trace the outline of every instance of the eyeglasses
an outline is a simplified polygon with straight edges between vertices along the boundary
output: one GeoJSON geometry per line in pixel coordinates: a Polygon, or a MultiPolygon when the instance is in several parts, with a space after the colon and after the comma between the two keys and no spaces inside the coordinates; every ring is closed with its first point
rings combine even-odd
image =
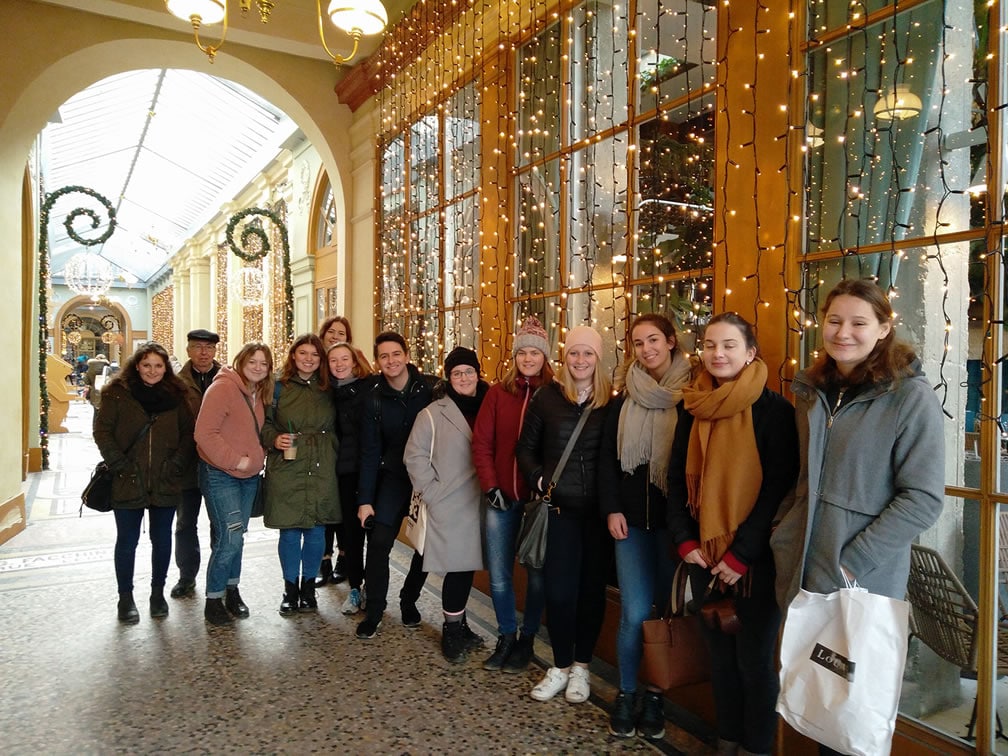
{"type": "Polygon", "coordinates": [[[470,367],[468,368],[459,368],[451,371],[450,378],[469,378],[477,376],[477,371],[470,367]]]}

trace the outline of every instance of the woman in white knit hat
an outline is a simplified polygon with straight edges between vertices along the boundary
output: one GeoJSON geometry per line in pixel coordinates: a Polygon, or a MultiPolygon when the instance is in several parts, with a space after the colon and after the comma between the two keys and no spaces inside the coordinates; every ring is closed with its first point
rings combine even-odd
{"type": "Polygon", "coordinates": [[[564,691],[567,702],[578,703],[588,700],[590,690],[588,669],[604,617],[607,564],[604,545],[607,537],[599,514],[596,474],[602,432],[610,396],[610,381],[600,368],[602,341],[600,334],[586,325],[571,329],[565,338],[564,361],[557,380],[538,391],[530,402],[516,450],[519,467],[530,486],[540,491],[552,488],[545,562],[543,568],[550,639],[555,663],[530,693],[533,699],[544,702],[564,691]],[[584,414],[589,413],[567,461],[553,487],[551,482],[565,448],[584,414]]]}
{"type": "Polygon", "coordinates": [[[524,615],[519,636],[513,575],[517,538],[526,502],[529,498],[529,488],[519,471],[515,457],[515,448],[532,395],[543,385],[553,382],[553,372],[547,358],[551,351],[546,332],[538,318],[529,316],[515,335],[511,368],[501,381],[490,388],[477,416],[472,443],[473,457],[487,506],[485,521],[485,559],[489,573],[491,595],[498,624],[498,642],[492,655],[484,661],[483,669],[517,673],[525,671],[532,657],[534,639],[540,625],[544,601],[544,594],[541,570],[526,568],[527,577],[524,615]]]}

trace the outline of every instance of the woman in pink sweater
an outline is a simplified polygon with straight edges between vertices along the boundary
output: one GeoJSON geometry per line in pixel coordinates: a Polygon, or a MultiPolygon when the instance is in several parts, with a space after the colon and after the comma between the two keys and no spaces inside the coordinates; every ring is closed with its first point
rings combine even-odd
{"type": "Polygon", "coordinates": [[[233,617],[246,618],[250,614],[238,591],[245,533],[261,480],[265,454],[259,435],[265,418],[265,407],[272,399],[273,359],[269,347],[259,343],[249,343],[244,346],[235,358],[232,367],[222,367],[205,393],[195,427],[195,438],[199,458],[199,481],[212,525],[211,555],[208,563],[205,614],[206,622],[219,626],[233,623],[233,617]]]}

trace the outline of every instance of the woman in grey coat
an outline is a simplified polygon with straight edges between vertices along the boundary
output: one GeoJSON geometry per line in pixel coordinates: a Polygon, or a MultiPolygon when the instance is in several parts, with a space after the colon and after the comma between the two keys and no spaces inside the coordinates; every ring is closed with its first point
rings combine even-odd
{"type": "Polygon", "coordinates": [[[465,609],[472,585],[475,571],[483,569],[480,517],[482,495],[472,457],[472,429],[481,403],[489,387],[480,377],[480,366],[476,353],[463,347],[455,347],[446,357],[444,371],[447,380],[443,386],[444,392],[419,414],[415,421],[404,451],[404,462],[415,491],[421,494],[427,508],[427,525],[423,553],[423,571],[443,573],[442,600],[444,619],[441,649],[447,660],[454,663],[464,662],[468,651],[483,646],[483,640],[470,630],[466,622],[465,609]]]}
{"type": "Polygon", "coordinates": [[[845,586],[845,577],[871,592],[903,600],[909,572],[911,542],[936,521],[944,505],[943,423],[940,402],[923,374],[913,349],[894,339],[890,302],[873,281],[843,280],[826,297],[823,328],[824,352],[813,367],[797,376],[793,384],[801,452],[801,468],[793,500],[786,500],[779,514],[780,522],[771,539],[777,570],[777,595],[780,606],[785,609],[801,588],[818,593],[831,593],[845,586]]]}

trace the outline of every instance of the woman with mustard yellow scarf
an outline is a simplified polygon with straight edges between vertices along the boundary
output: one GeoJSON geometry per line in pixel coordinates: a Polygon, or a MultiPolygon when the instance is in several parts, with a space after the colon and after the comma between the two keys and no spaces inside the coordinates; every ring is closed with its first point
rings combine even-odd
{"type": "Polygon", "coordinates": [[[669,468],[669,530],[681,558],[688,563],[693,594],[699,604],[724,606],[727,597],[728,610],[705,624],[704,634],[710,650],[712,686],[715,700],[720,755],[771,753],[776,725],[775,705],[779,686],[775,662],[775,646],[781,618],[774,596],[774,563],[769,544],[771,525],[781,501],[794,484],[798,470],[798,443],[793,407],[786,399],[766,387],[767,373],[752,326],[734,312],[713,316],[703,332],[701,369],[684,391],[669,468]]]}

